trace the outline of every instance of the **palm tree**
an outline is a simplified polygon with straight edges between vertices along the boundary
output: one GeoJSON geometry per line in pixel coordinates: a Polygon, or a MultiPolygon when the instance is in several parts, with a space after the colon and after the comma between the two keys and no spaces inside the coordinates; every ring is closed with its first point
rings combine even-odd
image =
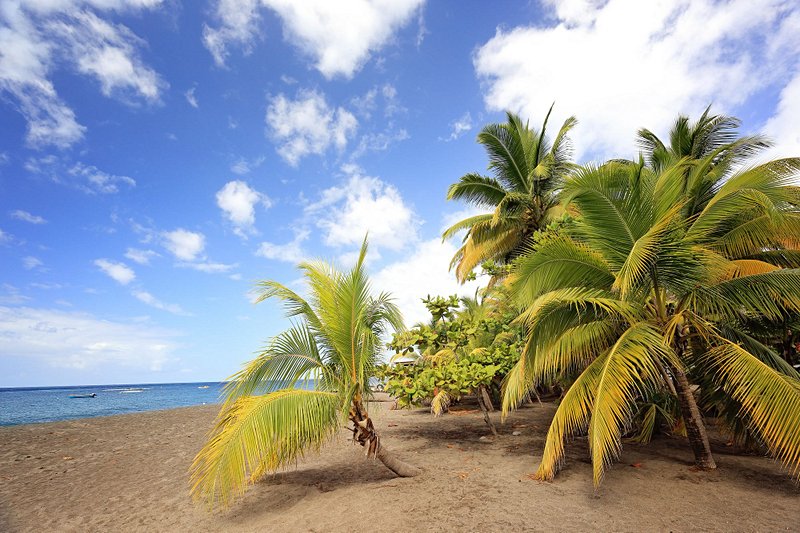
{"type": "Polygon", "coordinates": [[[343,424],[352,422],[353,440],[367,449],[367,455],[378,459],[398,476],[404,477],[416,475],[420,471],[397,458],[384,446],[367,410],[366,401],[370,395],[369,380],[375,373],[382,338],[389,328],[403,329],[401,314],[386,292],[373,298],[363,265],[367,247],[365,239],[356,264],[350,272],[340,272],[325,262],[306,262],[299,264],[310,289],[307,300],[276,281],[261,281],[258,302],[274,297],[284,302],[288,316],[296,319],[290,328],[273,338],[265,349],[230,380],[225,390],[226,398],[208,441],[196,457],[191,469],[192,494],[197,498],[205,498],[212,506],[216,500],[227,505],[233,497],[242,494],[249,482],[294,462],[308,450],[319,450],[322,444],[336,435],[343,424]]]}
{"type": "Polygon", "coordinates": [[[796,476],[800,475],[800,375],[748,330],[746,322],[760,317],[772,321],[800,311],[800,188],[791,184],[800,170],[800,159],[783,159],[736,171],[733,141],[696,158],[675,158],[651,168],[641,163],[613,162],[580,170],[564,183],[562,199],[580,214],[570,232],[545,242],[517,261],[511,276],[514,296],[525,309],[519,319],[527,328],[527,343],[520,361],[509,374],[504,388],[503,413],[515,408],[531,387],[562,377],[575,379],[563,397],[550,426],[537,477],[551,480],[564,458],[565,438],[587,430],[596,487],[608,465],[620,454],[623,435],[635,413],[635,402],[653,391],[676,395],[697,466],[708,469],[715,468],[703,420],[689,380],[701,384],[703,408],[736,415],[740,432],[742,427],[796,476]]]}
{"type": "Polygon", "coordinates": [[[507,112],[507,123],[489,124],[482,129],[476,140],[485,147],[489,158],[489,169],[493,174],[493,178],[470,172],[448,188],[447,200],[463,200],[480,208],[493,209],[492,213],[475,215],[458,222],[443,232],[444,240],[463,230],[467,230],[462,247],[455,253],[450,267],[456,266],[456,276],[463,283],[473,269],[483,261],[490,260],[506,263],[521,253],[529,237],[559,212],[556,194],[564,176],[571,168],[571,149],[567,133],[577,123],[574,117],[566,119],[551,145],[546,135],[547,124],[552,110],[552,105],[539,132],[531,128],[515,114],[507,112]]]}

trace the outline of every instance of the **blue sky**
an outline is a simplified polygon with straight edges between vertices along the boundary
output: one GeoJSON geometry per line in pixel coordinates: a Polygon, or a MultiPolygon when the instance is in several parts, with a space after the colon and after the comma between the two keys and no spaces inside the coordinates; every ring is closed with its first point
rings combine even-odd
{"type": "Polygon", "coordinates": [[[554,100],[556,123],[574,113],[581,123],[572,136],[577,161],[636,156],[634,133],[641,126],[663,134],[679,112],[697,115],[707,105],[742,118],[744,132],[764,132],[777,142],[767,156],[800,155],[800,11],[792,1],[593,1],[487,2],[234,0],[183,2],[176,0],[0,0],[0,386],[219,380],[231,374],[286,323],[277,303],[251,304],[253,282],[270,278],[301,288],[294,264],[306,257],[322,257],[347,266],[366,232],[370,233],[369,267],[376,289],[393,291],[410,324],[424,317],[421,296],[473,292],[475,286],[459,287],[446,267],[457,243],[441,243],[441,228],[473,212],[467,206],[445,202],[446,187],[465,173],[486,169],[484,153],[473,139],[482,125],[501,119],[508,108],[538,123],[554,100]]]}

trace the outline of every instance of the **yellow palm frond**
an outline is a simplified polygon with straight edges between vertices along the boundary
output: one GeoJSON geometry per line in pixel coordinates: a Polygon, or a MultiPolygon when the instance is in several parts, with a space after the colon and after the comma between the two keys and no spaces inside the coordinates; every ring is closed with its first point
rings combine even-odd
{"type": "Polygon", "coordinates": [[[718,374],[718,380],[729,395],[741,404],[742,413],[747,417],[752,427],[765,443],[771,455],[779,459],[790,472],[793,477],[800,477],[800,380],[784,374],[767,365],[741,346],[727,341],[708,351],[706,358],[718,374]]]}
{"type": "Polygon", "coordinates": [[[227,505],[246,490],[248,482],[294,461],[310,450],[316,450],[336,433],[341,420],[339,396],[335,393],[296,389],[284,389],[266,395],[241,397],[221,412],[216,426],[206,444],[197,455],[191,467],[191,490],[194,498],[206,500],[211,507],[217,502],[227,505]]]}

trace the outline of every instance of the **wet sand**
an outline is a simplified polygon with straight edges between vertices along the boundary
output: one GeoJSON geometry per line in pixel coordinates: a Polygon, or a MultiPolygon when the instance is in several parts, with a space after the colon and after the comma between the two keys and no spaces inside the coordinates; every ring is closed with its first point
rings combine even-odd
{"type": "Polygon", "coordinates": [[[346,431],[319,454],[308,457],[294,468],[263,479],[229,509],[210,513],[202,506],[193,504],[188,494],[188,469],[216,415],[215,405],[63,422],[0,428],[0,531],[522,531],[800,531],[800,488],[769,458],[733,454],[721,439],[714,442],[718,471],[698,473],[691,468],[691,453],[682,438],[663,437],[646,446],[626,444],[620,461],[610,469],[599,491],[594,492],[586,439],[575,439],[568,447],[566,466],[554,482],[544,483],[531,479],[543,447],[545,431],[555,406],[546,404],[521,409],[502,427],[498,438],[481,440],[488,432],[478,411],[469,409],[434,420],[426,410],[373,412],[384,443],[408,461],[426,469],[418,478],[399,479],[348,441],[346,431]]]}

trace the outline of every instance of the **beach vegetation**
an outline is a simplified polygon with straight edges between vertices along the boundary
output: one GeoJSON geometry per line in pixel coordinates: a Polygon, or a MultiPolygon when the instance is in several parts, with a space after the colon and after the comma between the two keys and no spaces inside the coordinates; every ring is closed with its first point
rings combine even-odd
{"type": "Polygon", "coordinates": [[[519,312],[508,305],[510,301],[502,285],[497,285],[491,289],[484,289],[484,296],[457,298],[429,297],[423,300],[431,313],[431,321],[395,335],[389,346],[396,351],[396,358],[414,361],[410,364],[398,364],[385,366],[382,376],[387,382],[386,389],[396,400],[400,408],[429,404],[434,415],[439,416],[465,396],[475,396],[487,426],[494,435],[498,433],[489,413],[494,411],[494,402],[498,400],[502,381],[507,373],[518,359],[522,343],[521,329],[511,323],[519,312]]]}
{"type": "Polygon", "coordinates": [[[342,426],[350,424],[353,441],[364,448],[368,456],[378,459],[398,476],[407,477],[419,473],[419,469],[401,460],[385,446],[369,414],[367,402],[371,396],[370,380],[374,379],[386,336],[392,330],[403,331],[403,323],[399,310],[386,292],[374,297],[364,264],[368,244],[365,239],[355,265],[350,271],[340,271],[330,264],[320,261],[303,262],[299,266],[308,290],[307,298],[275,281],[260,281],[258,300],[277,299],[283,303],[292,322],[289,328],[270,340],[262,351],[230,380],[224,391],[224,400],[215,427],[191,466],[191,491],[195,498],[225,505],[244,492],[249,483],[294,463],[307,452],[318,451],[323,444],[338,435],[342,426]]]}
{"type": "Polygon", "coordinates": [[[686,433],[698,468],[715,468],[703,415],[714,416],[737,439],[755,442],[783,463],[792,475],[800,476],[800,375],[774,349],[754,324],[794,321],[800,309],[800,190],[794,182],[800,170],[800,158],[779,159],[752,166],[746,162],[768,144],[761,136],[737,137],[738,120],[706,113],[694,125],[685,117],[678,118],[667,145],[646,130],[639,132],[645,152],[639,161],[618,160],[576,168],[563,182],[559,199],[576,217],[557,237],[533,245],[515,261],[509,280],[515,304],[525,308],[516,321],[525,328],[525,344],[519,360],[508,374],[503,391],[503,415],[517,407],[533,387],[560,379],[570,381],[549,428],[537,478],[551,480],[563,462],[566,440],[578,434],[587,434],[596,487],[621,450],[623,438],[637,419],[645,441],[656,424],[667,423],[686,433]]]}

